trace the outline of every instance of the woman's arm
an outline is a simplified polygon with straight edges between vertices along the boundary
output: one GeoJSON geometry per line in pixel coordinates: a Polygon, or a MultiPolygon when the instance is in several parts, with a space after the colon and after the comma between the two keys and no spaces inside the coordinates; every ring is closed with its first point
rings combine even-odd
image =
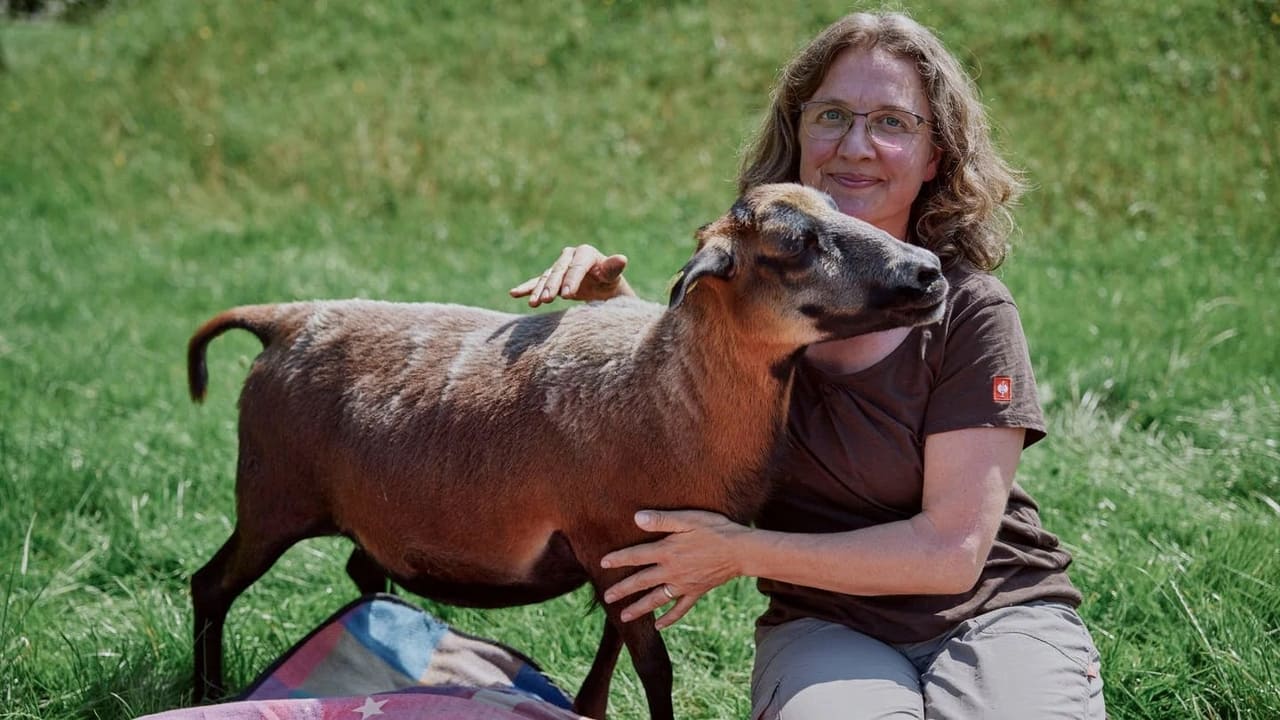
{"type": "Polygon", "coordinates": [[[680,620],[705,592],[737,576],[760,577],[852,595],[923,594],[953,594],[968,591],[978,579],[998,529],[1020,457],[1024,433],[1021,428],[972,428],[931,435],[925,441],[922,511],[909,519],[847,532],[819,534],[777,532],[743,527],[717,514],[694,511],[641,512],[636,521],[644,530],[671,533],[663,539],[610,553],[601,562],[607,567],[648,565],[607,590],[604,601],[612,602],[643,592],[622,614],[625,621],[653,611],[670,602],[662,587],[667,586],[677,598],[675,606],[657,620],[660,629],[680,620]]]}
{"type": "Polygon", "coordinates": [[[636,295],[622,275],[628,260],[624,255],[605,256],[591,245],[584,244],[574,247],[566,247],[555,263],[539,276],[530,279],[510,290],[511,297],[529,297],[530,308],[553,301],[557,297],[578,300],[604,300],[623,295],[632,296],[636,295]]]}

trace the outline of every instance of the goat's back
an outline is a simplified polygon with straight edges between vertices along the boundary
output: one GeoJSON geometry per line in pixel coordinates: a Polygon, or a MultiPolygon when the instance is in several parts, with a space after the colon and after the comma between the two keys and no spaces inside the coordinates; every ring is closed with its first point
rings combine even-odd
{"type": "Polygon", "coordinates": [[[662,306],[638,300],[620,299],[547,314],[517,315],[455,305],[330,301],[275,306],[270,322],[257,322],[266,347],[253,365],[241,397],[241,432],[271,438],[273,445],[305,443],[305,453],[332,463],[379,469],[375,476],[401,478],[431,469],[434,482],[464,484],[474,494],[477,485],[544,472],[549,464],[597,475],[609,471],[601,463],[627,468],[627,452],[651,450],[680,382],[660,382],[654,363],[640,361],[663,314],[662,306]]]}

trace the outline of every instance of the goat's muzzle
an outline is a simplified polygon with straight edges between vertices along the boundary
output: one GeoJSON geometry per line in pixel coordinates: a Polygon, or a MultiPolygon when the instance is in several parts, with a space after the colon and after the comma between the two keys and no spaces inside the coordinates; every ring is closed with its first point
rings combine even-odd
{"type": "Polygon", "coordinates": [[[935,255],[929,254],[921,259],[898,264],[888,284],[871,290],[868,304],[873,309],[903,314],[907,316],[919,316],[920,320],[909,324],[919,324],[940,319],[944,308],[948,284],[942,274],[940,265],[935,255]]]}

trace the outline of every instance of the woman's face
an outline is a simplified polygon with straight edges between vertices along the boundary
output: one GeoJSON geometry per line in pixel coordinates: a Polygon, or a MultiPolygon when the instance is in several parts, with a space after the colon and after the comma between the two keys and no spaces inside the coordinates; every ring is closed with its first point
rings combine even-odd
{"type": "MultiPolygon", "coordinates": [[[[867,131],[867,118],[855,116],[847,133],[839,140],[816,140],[806,134],[803,119],[797,131],[800,148],[800,183],[829,192],[843,212],[877,226],[902,240],[906,239],[911,207],[923,184],[935,177],[941,151],[931,143],[931,125],[925,125],[895,148],[873,142],[867,131]]],[[[931,122],[933,118],[920,77],[910,60],[877,50],[851,50],[839,54],[810,100],[832,103],[859,114],[887,108],[906,110],[931,122]]]]}

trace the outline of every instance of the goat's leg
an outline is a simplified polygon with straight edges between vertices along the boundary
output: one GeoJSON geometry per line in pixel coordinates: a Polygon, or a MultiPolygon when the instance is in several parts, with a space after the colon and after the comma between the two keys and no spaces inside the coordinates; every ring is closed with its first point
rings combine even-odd
{"type": "Polygon", "coordinates": [[[605,717],[611,680],[622,646],[622,638],[613,623],[606,617],[600,644],[592,666],[574,701],[574,711],[581,715],[599,720],[605,717]]]}
{"type": "Polygon", "coordinates": [[[652,720],[675,720],[672,700],[673,678],[672,664],[664,642],[655,626],[654,616],[649,614],[626,623],[622,623],[615,610],[608,613],[607,621],[615,624],[629,652],[638,677],[645,691],[652,720]]]}
{"type": "Polygon", "coordinates": [[[300,538],[267,543],[248,542],[239,526],[222,547],[207,564],[193,575],[191,581],[194,627],[194,699],[197,703],[220,698],[225,690],[223,686],[223,627],[228,610],[238,596],[269,569],[285,550],[300,538]]]}
{"type": "Polygon", "coordinates": [[[385,572],[370,555],[357,545],[353,550],[346,566],[346,571],[348,575],[354,582],[362,595],[394,591],[385,572]]]}
{"type": "Polygon", "coordinates": [[[674,720],[672,698],[673,674],[669,655],[658,631],[652,613],[625,623],[621,619],[621,611],[635,598],[625,598],[612,604],[603,603],[603,591],[631,573],[627,568],[605,570],[600,568],[601,548],[625,547],[636,543],[637,539],[630,537],[619,538],[611,532],[612,528],[584,527],[575,530],[574,551],[584,569],[590,574],[597,598],[605,609],[606,623],[599,649],[592,667],[575,703],[575,709],[581,714],[600,719],[604,718],[610,679],[622,642],[627,647],[637,674],[644,688],[652,720],[674,720]]]}

